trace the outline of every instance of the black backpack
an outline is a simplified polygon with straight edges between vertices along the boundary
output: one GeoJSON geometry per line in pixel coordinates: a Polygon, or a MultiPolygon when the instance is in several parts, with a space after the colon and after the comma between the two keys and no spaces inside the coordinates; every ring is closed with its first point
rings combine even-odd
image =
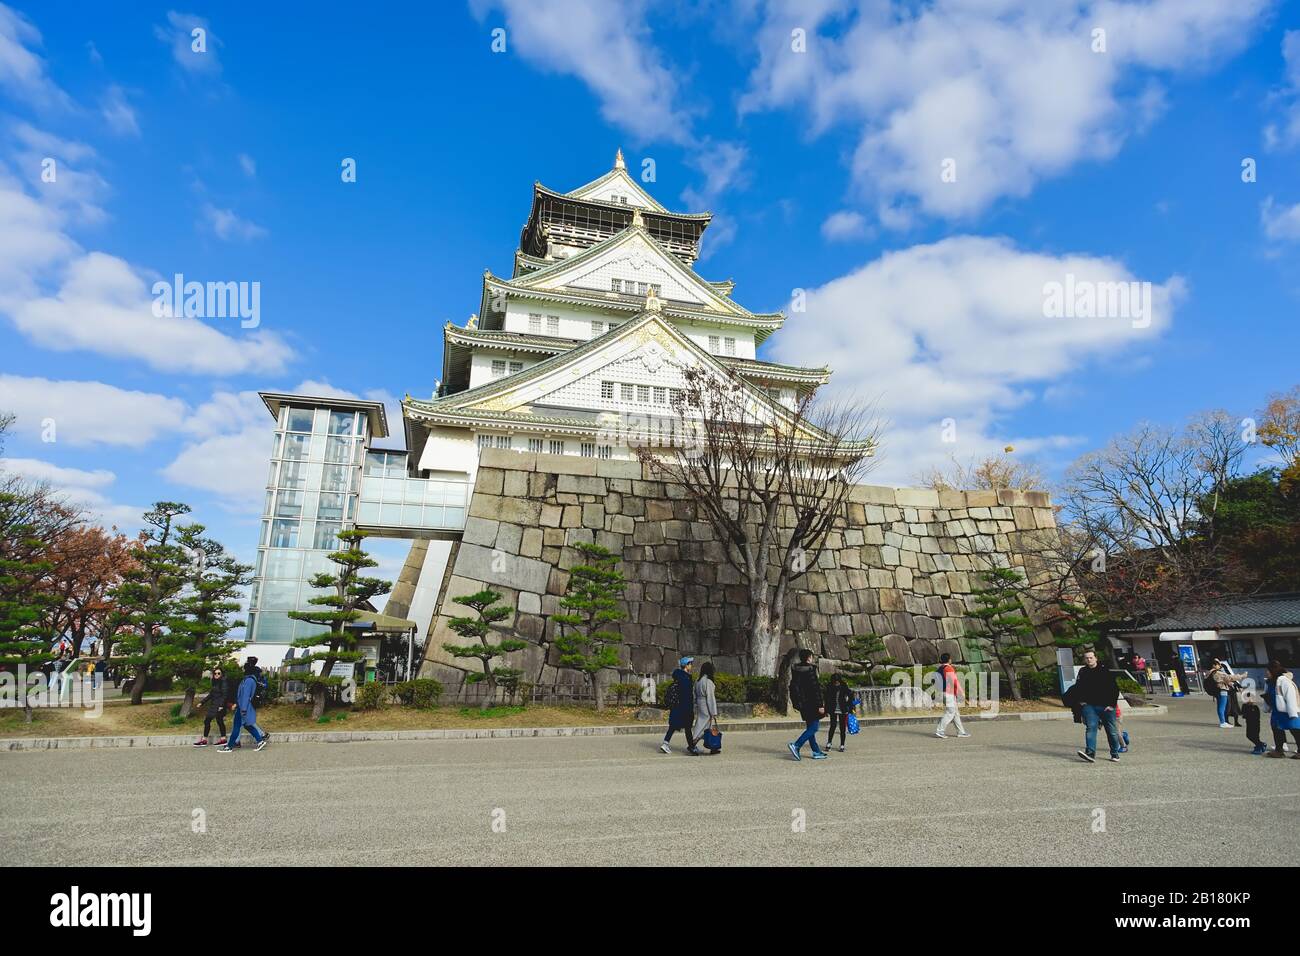
{"type": "Polygon", "coordinates": [[[252,696],[251,703],[254,708],[260,708],[266,703],[268,686],[266,678],[260,673],[253,675],[255,683],[254,691],[252,696]]]}

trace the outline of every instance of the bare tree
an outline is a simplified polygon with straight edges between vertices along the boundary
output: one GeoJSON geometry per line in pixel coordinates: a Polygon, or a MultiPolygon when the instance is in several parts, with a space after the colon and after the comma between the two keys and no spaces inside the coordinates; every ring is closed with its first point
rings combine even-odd
{"type": "Polygon", "coordinates": [[[980,460],[973,459],[964,463],[955,456],[951,456],[949,465],[941,468],[936,466],[918,473],[915,479],[920,485],[937,491],[958,490],[990,490],[1013,489],[1037,490],[1047,487],[1047,481],[1042,471],[1033,464],[1012,459],[1010,455],[1013,449],[1009,447],[1000,454],[987,456],[980,460]]]}
{"type": "Polygon", "coordinates": [[[1245,448],[1234,421],[1224,412],[1207,412],[1192,420],[1181,432],[1148,424],[1115,439],[1104,449],[1084,455],[1070,468],[1063,494],[1063,517],[1071,527],[1074,543],[1083,542],[1090,550],[1076,566],[1080,581],[1094,606],[1112,620],[1141,620],[1223,593],[1226,555],[1215,524],[1220,495],[1227,482],[1237,473],[1245,448]]]}
{"type": "Polygon", "coordinates": [[[811,392],[792,407],[781,406],[738,377],[696,369],[685,371],[686,386],[674,401],[673,435],[637,444],[638,455],[656,476],[681,486],[717,535],[729,563],[738,573],[749,592],[748,665],[751,674],[774,676],[783,632],[787,592],[817,561],[830,533],[846,523],[850,489],[873,467],[881,424],[872,407],[850,401],[822,402],[811,392]]]}

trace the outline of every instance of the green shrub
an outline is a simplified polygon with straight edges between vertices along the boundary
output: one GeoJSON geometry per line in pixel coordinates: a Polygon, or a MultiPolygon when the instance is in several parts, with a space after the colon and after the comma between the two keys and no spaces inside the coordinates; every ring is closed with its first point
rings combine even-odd
{"type": "Polygon", "coordinates": [[[754,703],[770,703],[774,692],[775,678],[767,676],[744,676],[744,689],[745,687],[744,701],[754,703]]]}
{"type": "Polygon", "coordinates": [[[1043,670],[1023,674],[1019,676],[1020,686],[1022,696],[1028,699],[1037,699],[1047,696],[1055,695],[1059,690],[1056,670],[1043,670]]]}
{"type": "Polygon", "coordinates": [[[358,710],[375,710],[384,707],[388,702],[389,691],[386,685],[377,681],[361,684],[357,689],[354,706],[358,710]]]}
{"type": "Polygon", "coordinates": [[[655,700],[657,705],[666,706],[667,694],[668,689],[674,682],[670,679],[659,682],[656,686],[656,696],[655,700]]]}
{"type": "Polygon", "coordinates": [[[422,678],[402,682],[394,686],[393,690],[396,697],[402,704],[422,709],[429,709],[437,706],[443,691],[443,686],[439,681],[427,678],[422,678]]]}
{"type": "Polygon", "coordinates": [[[738,675],[715,673],[715,697],[719,702],[736,703],[745,703],[747,691],[745,677],[738,675]]]}
{"type": "Polygon", "coordinates": [[[1117,686],[1121,692],[1127,694],[1144,695],[1144,689],[1137,682],[1126,677],[1121,677],[1117,678],[1117,686]]]}

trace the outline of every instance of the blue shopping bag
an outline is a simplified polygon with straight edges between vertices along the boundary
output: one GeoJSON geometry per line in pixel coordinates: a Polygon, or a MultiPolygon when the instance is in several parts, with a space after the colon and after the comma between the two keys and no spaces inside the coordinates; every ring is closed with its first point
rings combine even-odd
{"type": "Polygon", "coordinates": [[[859,733],[859,722],[857,716],[850,712],[847,716],[847,727],[849,735],[855,735],[859,733]]]}
{"type": "Polygon", "coordinates": [[[706,749],[713,750],[722,750],[722,732],[712,725],[704,731],[703,742],[706,749]]]}

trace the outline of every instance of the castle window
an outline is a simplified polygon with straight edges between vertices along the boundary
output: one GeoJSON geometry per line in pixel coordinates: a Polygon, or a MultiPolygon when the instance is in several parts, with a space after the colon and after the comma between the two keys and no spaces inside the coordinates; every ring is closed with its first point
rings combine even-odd
{"type": "Polygon", "coordinates": [[[583,442],[581,445],[581,455],[584,457],[595,457],[596,453],[596,447],[595,443],[587,442],[583,442]]]}
{"type": "Polygon", "coordinates": [[[611,289],[613,292],[620,293],[622,292],[622,279],[615,278],[611,280],[611,289]]]}
{"type": "Polygon", "coordinates": [[[642,403],[649,403],[650,401],[651,390],[649,386],[643,385],[637,385],[636,388],[637,402],[642,403]]]}
{"type": "Polygon", "coordinates": [[[480,451],[486,448],[490,448],[492,443],[492,435],[481,434],[477,436],[477,446],[480,451]]]}
{"type": "Polygon", "coordinates": [[[493,359],[491,363],[491,373],[494,378],[503,376],[506,374],[507,364],[505,360],[497,360],[493,359]]]}
{"type": "Polygon", "coordinates": [[[663,387],[654,387],[654,403],[660,405],[666,404],[667,400],[667,390],[663,387]]]}
{"type": "Polygon", "coordinates": [[[496,435],[494,441],[494,447],[498,449],[512,449],[512,436],[508,435],[496,435]]]}
{"type": "Polygon", "coordinates": [[[634,401],[634,387],[630,384],[620,384],[620,397],[622,401],[629,402],[634,401]]]}
{"type": "Polygon", "coordinates": [[[547,315],[547,332],[551,335],[560,335],[560,319],[558,315],[547,315]]]}
{"type": "Polygon", "coordinates": [[[541,314],[529,314],[528,318],[529,326],[529,332],[532,334],[541,334],[542,330],[542,318],[541,314]]]}
{"type": "Polygon", "coordinates": [[[712,354],[719,354],[720,337],[715,335],[710,335],[708,338],[708,351],[712,354]]]}
{"type": "Polygon", "coordinates": [[[736,339],[733,337],[726,337],[724,340],[724,346],[725,354],[729,356],[734,356],[736,353],[736,339]]]}
{"type": "Polygon", "coordinates": [[[522,371],[523,367],[522,361],[511,361],[509,364],[509,371],[511,375],[522,371]]]}
{"type": "Polygon", "coordinates": [[[598,457],[602,459],[608,459],[612,458],[612,446],[607,445],[599,446],[598,453],[598,457]]]}
{"type": "Polygon", "coordinates": [[[565,444],[563,440],[549,440],[548,447],[549,453],[555,455],[563,455],[565,452],[565,444]]]}
{"type": "Polygon", "coordinates": [[[601,398],[604,400],[610,400],[614,399],[614,385],[615,383],[607,381],[601,381],[601,398]]]}
{"type": "Polygon", "coordinates": [[[604,330],[604,326],[602,322],[598,321],[591,321],[591,333],[593,338],[603,334],[604,330]]]}
{"type": "Polygon", "coordinates": [[[542,453],[544,444],[543,439],[539,438],[528,438],[528,451],[534,453],[542,453]]]}

